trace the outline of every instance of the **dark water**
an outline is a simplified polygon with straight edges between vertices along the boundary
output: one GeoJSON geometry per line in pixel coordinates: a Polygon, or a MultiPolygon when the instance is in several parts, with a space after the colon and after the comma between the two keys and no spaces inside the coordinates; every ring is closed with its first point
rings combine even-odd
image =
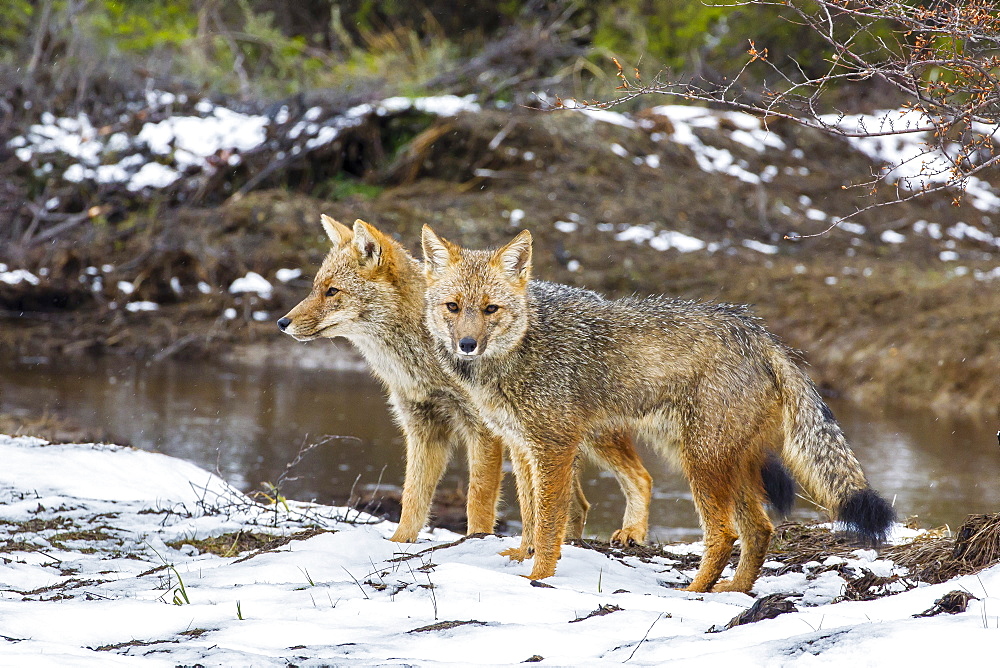
{"type": "MultiPolygon", "coordinates": [[[[219,473],[236,486],[247,491],[284,479],[280,487],[287,497],[324,502],[343,501],[354,485],[402,485],[404,467],[402,438],[389,417],[381,388],[366,372],[231,368],[174,362],[148,366],[96,361],[67,368],[48,364],[19,364],[0,367],[0,411],[9,414],[66,416],[72,423],[106,434],[115,441],[184,458],[219,473]],[[304,446],[329,436],[340,436],[308,452],[290,472],[286,468],[304,446]]],[[[838,401],[830,402],[874,486],[895,503],[901,517],[917,515],[922,526],[959,525],[967,514],[1000,511],[1000,458],[995,421],[939,418],[930,413],[878,410],[838,401]]],[[[645,451],[644,460],[655,481],[650,533],[658,540],[694,539],[700,532],[685,480],[657,457],[645,451]]],[[[619,525],[624,501],[613,476],[591,466],[585,476],[585,490],[593,506],[586,535],[605,538],[619,525]]],[[[458,450],[441,485],[457,487],[466,481],[464,455],[458,450]]],[[[508,476],[505,513],[509,519],[518,520],[513,488],[508,476]]],[[[798,501],[793,518],[816,519],[821,515],[804,501],[798,501]]]]}

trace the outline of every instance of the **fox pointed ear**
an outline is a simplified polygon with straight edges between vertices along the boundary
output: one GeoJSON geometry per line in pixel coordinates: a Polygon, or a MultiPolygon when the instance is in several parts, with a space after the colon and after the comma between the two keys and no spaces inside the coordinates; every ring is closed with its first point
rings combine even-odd
{"type": "Polygon", "coordinates": [[[494,253],[491,262],[498,266],[508,280],[513,281],[525,280],[529,279],[532,255],[532,238],[529,230],[523,230],[508,244],[494,253]]]}
{"type": "Polygon", "coordinates": [[[376,267],[382,264],[387,251],[388,241],[381,232],[363,220],[357,219],[354,224],[353,231],[354,246],[358,250],[360,265],[376,267]]]}
{"type": "Polygon", "coordinates": [[[325,214],[321,214],[321,223],[326,233],[333,244],[334,248],[341,248],[347,245],[352,239],[354,235],[351,229],[325,214]]]}
{"type": "Polygon", "coordinates": [[[422,248],[424,257],[425,271],[428,275],[440,273],[451,263],[454,246],[434,233],[430,226],[424,225],[422,229],[422,248]]]}

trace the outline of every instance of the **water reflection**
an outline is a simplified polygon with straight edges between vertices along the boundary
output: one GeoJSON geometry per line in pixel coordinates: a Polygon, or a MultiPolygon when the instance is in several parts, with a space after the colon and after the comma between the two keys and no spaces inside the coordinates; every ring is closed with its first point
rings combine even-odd
{"type": "MultiPolygon", "coordinates": [[[[61,415],[84,427],[107,433],[112,440],[185,458],[219,474],[243,490],[253,490],[286,476],[281,488],[289,497],[327,502],[344,501],[353,485],[401,485],[404,469],[402,438],[389,416],[380,386],[366,372],[227,368],[201,364],[165,363],[146,367],[101,359],[68,367],[40,364],[7,366],[0,371],[0,412],[61,415]],[[308,452],[292,471],[285,470],[302,447],[330,436],[340,436],[308,452]]],[[[986,421],[938,418],[930,414],[867,410],[845,402],[831,402],[874,486],[895,502],[901,516],[917,515],[924,526],[948,524],[955,528],[968,513],[1000,511],[1000,452],[996,440],[997,425],[986,421]]],[[[689,539],[701,535],[685,480],[647,451],[643,455],[655,483],[650,532],[659,540],[689,539]]],[[[586,534],[606,538],[619,524],[624,502],[614,477],[591,466],[586,473],[586,491],[594,505],[586,534]]],[[[442,484],[462,487],[466,479],[464,456],[457,452],[442,484]]],[[[801,500],[792,517],[812,520],[820,515],[801,500]]],[[[513,489],[509,480],[505,494],[508,517],[517,518],[513,489]]]]}

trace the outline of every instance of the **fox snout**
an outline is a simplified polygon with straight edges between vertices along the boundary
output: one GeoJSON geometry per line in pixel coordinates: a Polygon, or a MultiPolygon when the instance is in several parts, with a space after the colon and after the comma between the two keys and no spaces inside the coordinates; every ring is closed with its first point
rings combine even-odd
{"type": "Polygon", "coordinates": [[[277,321],[277,325],[280,331],[284,332],[292,322],[290,318],[286,317],[282,317],[277,321]]]}
{"type": "Polygon", "coordinates": [[[467,336],[460,339],[458,343],[458,348],[460,352],[467,355],[473,355],[478,347],[478,341],[474,338],[467,336]]]}

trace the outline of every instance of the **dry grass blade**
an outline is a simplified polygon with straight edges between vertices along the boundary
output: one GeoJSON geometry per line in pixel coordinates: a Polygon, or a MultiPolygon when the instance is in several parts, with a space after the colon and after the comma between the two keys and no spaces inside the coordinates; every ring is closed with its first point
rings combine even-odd
{"type": "Polygon", "coordinates": [[[485,626],[486,622],[475,620],[469,620],[467,621],[444,621],[429,625],[410,630],[408,633],[417,633],[440,630],[445,630],[461,626],[470,625],[485,626]]]}

